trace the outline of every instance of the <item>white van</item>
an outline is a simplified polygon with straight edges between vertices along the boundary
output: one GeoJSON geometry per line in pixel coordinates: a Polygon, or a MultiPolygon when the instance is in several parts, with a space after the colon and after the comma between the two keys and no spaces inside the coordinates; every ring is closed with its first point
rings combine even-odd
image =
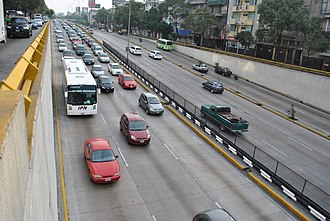
{"type": "Polygon", "coordinates": [[[135,55],[142,55],[143,52],[141,47],[137,46],[131,46],[129,49],[130,53],[134,54],[135,55]]]}

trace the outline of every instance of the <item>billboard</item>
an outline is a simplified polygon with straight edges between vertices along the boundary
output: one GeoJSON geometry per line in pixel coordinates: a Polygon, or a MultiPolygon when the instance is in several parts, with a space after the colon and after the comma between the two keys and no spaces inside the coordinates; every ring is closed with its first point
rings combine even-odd
{"type": "Polygon", "coordinates": [[[88,3],[88,7],[91,8],[98,8],[99,9],[100,8],[100,4],[95,4],[95,0],[89,0],[88,3]]]}

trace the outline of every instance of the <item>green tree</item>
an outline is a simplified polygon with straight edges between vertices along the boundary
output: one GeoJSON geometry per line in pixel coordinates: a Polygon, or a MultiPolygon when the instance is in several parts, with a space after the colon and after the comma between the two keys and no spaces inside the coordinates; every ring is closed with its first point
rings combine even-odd
{"type": "Polygon", "coordinates": [[[258,7],[258,12],[260,15],[260,21],[263,26],[264,24],[264,30],[267,30],[267,36],[275,43],[276,43],[278,47],[281,43],[284,31],[295,31],[297,27],[299,27],[302,19],[307,16],[308,16],[308,12],[306,8],[304,8],[300,2],[296,0],[263,0],[258,7]]]}
{"type": "Polygon", "coordinates": [[[181,22],[181,20],[188,12],[188,10],[190,5],[184,2],[187,2],[184,0],[165,0],[165,1],[161,3],[158,7],[158,8],[160,12],[163,16],[164,17],[168,18],[170,23],[173,27],[175,30],[176,35],[178,30],[178,26],[181,22]]]}
{"type": "Polygon", "coordinates": [[[300,32],[299,39],[301,43],[301,45],[307,52],[308,59],[313,54],[326,51],[329,45],[329,40],[322,32],[322,22],[321,18],[313,17],[309,17],[311,18],[308,18],[302,22],[302,26],[300,26],[300,32]]]}
{"type": "Polygon", "coordinates": [[[99,11],[98,9],[98,11],[94,17],[95,21],[100,24],[107,24],[108,12],[103,6],[99,11]]]}
{"type": "MultiPolygon", "coordinates": [[[[135,29],[135,28],[139,29],[143,27],[143,26],[144,7],[143,3],[134,1],[135,0],[130,0],[131,2],[131,29],[135,29]]],[[[116,26],[119,27],[123,27],[128,28],[129,7],[129,6],[128,2],[127,4],[120,8],[115,11],[114,16],[114,21],[116,26]]]]}
{"type": "MultiPolygon", "coordinates": [[[[201,34],[203,40],[203,36],[207,35],[210,37],[209,33],[207,32],[211,29],[210,28],[215,26],[218,24],[217,19],[206,7],[202,7],[204,8],[199,8],[195,10],[185,19],[184,24],[192,31],[196,34],[201,34]]],[[[202,45],[202,41],[201,39],[201,43],[202,45]]]]}
{"type": "Polygon", "coordinates": [[[240,44],[244,46],[244,53],[245,55],[246,51],[253,42],[254,41],[252,33],[247,31],[243,31],[239,33],[238,33],[236,37],[235,38],[240,44]]]}
{"type": "Polygon", "coordinates": [[[146,12],[145,13],[143,21],[143,28],[146,30],[152,31],[150,32],[153,33],[153,37],[155,36],[155,32],[156,32],[160,24],[161,20],[160,14],[157,8],[153,8],[146,12]]]}
{"type": "Polygon", "coordinates": [[[162,37],[163,38],[168,39],[172,39],[171,33],[172,35],[173,31],[173,27],[165,22],[164,21],[160,21],[160,22],[156,30],[157,32],[161,33],[162,37]]]}

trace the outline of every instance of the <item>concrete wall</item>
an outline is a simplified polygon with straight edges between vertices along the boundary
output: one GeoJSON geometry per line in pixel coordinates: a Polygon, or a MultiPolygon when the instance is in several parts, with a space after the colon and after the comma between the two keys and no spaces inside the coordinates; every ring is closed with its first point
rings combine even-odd
{"type": "MultiPolygon", "coordinates": [[[[32,150],[31,161],[28,184],[29,190],[27,193],[24,220],[49,220],[47,221],[58,220],[57,203],[57,195],[56,172],[54,138],[53,112],[52,95],[52,75],[51,48],[49,46],[45,52],[45,60],[43,69],[39,85],[32,90],[31,95],[37,97],[37,101],[34,114],[32,116],[28,116],[28,120],[34,121],[32,132],[31,143],[32,150]]],[[[48,46],[51,45],[50,38],[48,38],[48,46]]]]}
{"type": "Polygon", "coordinates": [[[3,139],[0,142],[1,146],[0,159],[0,221],[15,221],[23,219],[25,205],[25,201],[27,189],[27,181],[29,177],[29,164],[28,143],[26,125],[24,97],[20,91],[0,91],[0,101],[2,105],[0,107],[1,119],[0,124],[5,127],[3,139]],[[7,119],[3,119],[4,115],[7,115],[7,119]],[[4,111],[4,106],[9,109],[5,110],[4,111]]]}
{"type": "Polygon", "coordinates": [[[303,72],[266,64],[254,61],[246,60],[226,55],[191,48],[178,45],[174,45],[176,51],[193,57],[198,60],[205,62],[214,66],[217,61],[222,66],[230,68],[234,73],[249,80],[250,81],[297,99],[303,102],[327,111],[330,111],[330,78],[328,77],[303,72]]]}
{"type": "Polygon", "coordinates": [[[16,221],[20,220],[47,221],[58,221],[57,196],[56,171],[54,143],[53,107],[52,102],[52,76],[50,38],[48,37],[47,47],[44,51],[45,60],[40,63],[38,75],[35,81],[34,86],[29,96],[32,100],[29,111],[26,117],[23,96],[20,91],[0,91],[0,101],[2,105],[0,107],[0,180],[0,221],[16,221]]]}

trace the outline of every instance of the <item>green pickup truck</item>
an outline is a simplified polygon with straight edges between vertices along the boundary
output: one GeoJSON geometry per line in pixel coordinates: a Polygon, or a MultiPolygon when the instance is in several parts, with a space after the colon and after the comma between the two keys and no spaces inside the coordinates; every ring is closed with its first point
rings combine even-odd
{"type": "Polygon", "coordinates": [[[229,130],[235,132],[244,132],[248,131],[248,128],[249,124],[246,120],[242,120],[242,118],[238,117],[231,113],[231,110],[229,106],[221,105],[202,105],[201,108],[201,116],[210,119],[214,123],[220,126],[221,131],[229,130]]]}

